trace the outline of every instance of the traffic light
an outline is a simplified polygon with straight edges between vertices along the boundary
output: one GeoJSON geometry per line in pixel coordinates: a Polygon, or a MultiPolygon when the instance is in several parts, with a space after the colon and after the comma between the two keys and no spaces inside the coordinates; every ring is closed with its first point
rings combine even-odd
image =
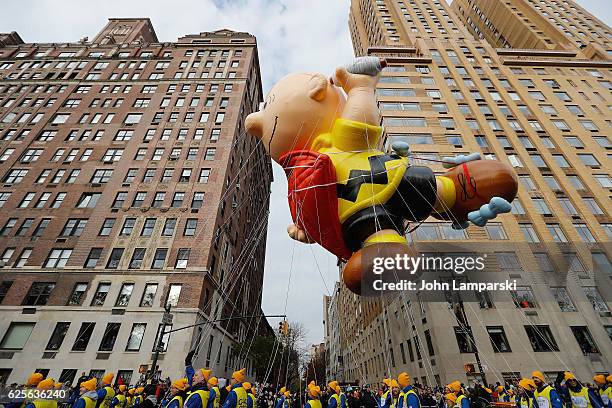
{"type": "Polygon", "coordinates": [[[279,322],[279,334],[286,335],[284,336],[288,335],[289,331],[289,325],[287,321],[286,320],[282,320],[284,321],[279,322]]]}

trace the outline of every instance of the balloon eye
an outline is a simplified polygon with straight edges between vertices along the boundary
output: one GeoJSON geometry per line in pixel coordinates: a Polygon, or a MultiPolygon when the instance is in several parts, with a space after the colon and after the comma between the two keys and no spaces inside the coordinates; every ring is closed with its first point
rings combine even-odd
{"type": "Polygon", "coordinates": [[[259,107],[259,111],[263,111],[266,107],[267,106],[267,102],[265,100],[264,102],[260,102],[259,107]]]}

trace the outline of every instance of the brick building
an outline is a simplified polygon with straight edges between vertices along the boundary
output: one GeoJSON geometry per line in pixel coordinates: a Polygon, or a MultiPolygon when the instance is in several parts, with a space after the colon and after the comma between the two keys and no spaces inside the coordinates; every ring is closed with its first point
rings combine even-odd
{"type": "Polygon", "coordinates": [[[417,251],[457,256],[457,251],[488,253],[487,270],[517,281],[517,290],[496,294],[481,292],[460,300],[450,293],[445,301],[433,301],[414,293],[378,300],[358,298],[341,285],[327,301],[326,325],[339,328],[339,336],[328,336],[331,376],[341,375],[344,381],[376,382],[405,370],[419,383],[444,384],[457,379],[469,384],[485,375],[490,383],[529,375],[536,367],[553,379],[559,370],[572,370],[587,382],[595,372],[606,372],[612,366],[611,263],[610,239],[612,235],[610,142],[612,98],[612,29],[571,0],[454,0],[452,7],[444,0],[352,0],[349,23],[355,54],[385,57],[389,64],[378,86],[378,98],[385,128],[384,147],[388,148],[394,139],[409,142],[413,163],[428,165],[438,172],[444,171],[438,162],[442,157],[478,151],[487,159],[497,159],[514,166],[521,182],[512,213],[501,216],[483,228],[472,226],[463,231],[451,230],[450,223],[429,219],[408,235],[417,251]],[[475,351],[482,362],[479,368],[475,351]]]}
{"type": "MultiPolygon", "coordinates": [[[[126,382],[136,383],[139,367],[149,365],[166,303],[172,304],[173,323],[166,330],[211,320],[260,313],[271,168],[263,147],[244,132],[243,119],[257,107],[262,98],[256,39],[247,33],[224,30],[184,36],[173,42],[159,42],[149,18],[113,19],[90,41],[86,38],[74,43],[24,43],[17,33],[0,34],[0,289],[0,382],[21,382],[35,369],[69,383],[83,371],[100,376],[106,371],[119,372],[126,382]]],[[[196,365],[211,367],[218,377],[227,376],[236,365],[250,365],[243,356],[233,356],[231,346],[250,337],[258,323],[247,320],[230,320],[171,333],[165,340],[159,363],[164,376],[179,376],[185,353],[197,343],[196,365]]]]}

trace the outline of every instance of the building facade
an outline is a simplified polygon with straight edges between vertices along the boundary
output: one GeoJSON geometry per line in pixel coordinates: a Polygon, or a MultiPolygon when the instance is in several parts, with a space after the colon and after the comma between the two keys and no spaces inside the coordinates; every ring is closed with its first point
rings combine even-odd
{"type": "Polygon", "coordinates": [[[469,384],[485,375],[488,382],[527,376],[536,368],[554,378],[559,370],[571,370],[587,381],[596,372],[606,372],[612,366],[611,263],[612,220],[610,210],[612,183],[610,159],[612,120],[612,58],[612,32],[608,26],[570,0],[455,0],[452,7],[443,0],[352,0],[349,23],[355,54],[385,57],[389,65],[383,73],[377,92],[385,130],[382,147],[388,149],[392,141],[402,140],[410,143],[412,163],[431,166],[437,174],[444,171],[438,162],[442,157],[472,152],[512,165],[520,178],[519,192],[511,213],[499,217],[484,228],[473,227],[455,232],[448,223],[430,219],[407,235],[417,252],[455,255],[459,252],[487,253],[486,269],[517,281],[517,290],[500,293],[475,292],[471,298],[447,292],[443,301],[433,301],[424,293],[405,293],[382,300],[358,298],[341,285],[327,304],[335,310],[327,313],[326,324],[339,327],[341,357],[344,380],[374,383],[405,370],[423,384],[442,384],[458,379],[469,384]]]}
{"type": "Polygon", "coordinates": [[[237,364],[249,365],[245,358],[231,353],[233,345],[246,339],[258,329],[259,320],[226,318],[260,314],[271,170],[264,148],[244,131],[243,120],[263,100],[256,41],[251,34],[223,30],[184,36],[173,42],[159,42],[149,18],[113,19],[90,41],[86,38],[74,43],[24,43],[17,33],[0,34],[0,252],[0,382],[22,382],[35,369],[69,384],[84,371],[100,377],[105,372],[119,373],[126,383],[134,383],[149,368],[166,303],[171,305],[172,321],[164,320],[165,331],[217,319],[227,319],[164,335],[158,366],[164,377],[181,375],[185,353],[196,347],[194,366],[210,367],[218,377],[227,377],[237,364]]]}

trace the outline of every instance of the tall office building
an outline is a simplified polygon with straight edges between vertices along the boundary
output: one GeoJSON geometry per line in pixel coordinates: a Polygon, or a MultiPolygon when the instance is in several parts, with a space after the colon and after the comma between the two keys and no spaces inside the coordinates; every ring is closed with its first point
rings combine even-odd
{"type": "Polygon", "coordinates": [[[339,370],[344,381],[376,382],[405,369],[421,383],[442,384],[456,379],[469,383],[485,375],[488,382],[527,376],[536,368],[554,379],[559,370],[571,370],[586,381],[596,372],[605,372],[612,365],[611,266],[610,238],[612,234],[610,157],[612,121],[611,70],[612,30],[572,1],[456,0],[452,8],[443,0],[352,0],[349,22],[355,54],[385,57],[389,64],[382,77],[377,92],[385,130],[382,142],[387,150],[391,141],[404,140],[410,144],[413,163],[431,166],[438,173],[445,171],[436,160],[461,153],[479,152],[487,159],[497,159],[514,167],[521,183],[512,211],[481,228],[472,226],[463,231],[454,231],[449,223],[430,219],[408,235],[417,251],[457,256],[457,250],[487,253],[486,268],[518,283],[517,291],[496,293],[447,294],[444,302],[430,302],[425,293],[404,294],[378,301],[358,298],[341,285],[329,301],[326,324],[340,326],[338,345],[327,345],[331,357],[343,362],[339,370]]]}
{"type": "MultiPolygon", "coordinates": [[[[211,320],[260,313],[271,168],[263,147],[243,130],[244,117],[256,108],[262,97],[256,40],[251,34],[222,30],[185,36],[174,42],[159,42],[149,18],[113,19],[90,41],[86,38],[74,43],[24,43],[17,33],[0,34],[0,272],[0,383],[22,382],[35,369],[70,384],[83,371],[100,377],[104,372],[116,372],[127,383],[136,383],[139,372],[151,367],[152,353],[166,303],[171,304],[173,319],[166,331],[211,320]]],[[[251,337],[259,321],[225,320],[164,335],[159,364],[164,376],[178,376],[183,370],[184,355],[195,345],[199,346],[193,365],[212,368],[218,377],[229,376],[234,364],[249,364],[231,351],[233,344],[251,337]]]]}

